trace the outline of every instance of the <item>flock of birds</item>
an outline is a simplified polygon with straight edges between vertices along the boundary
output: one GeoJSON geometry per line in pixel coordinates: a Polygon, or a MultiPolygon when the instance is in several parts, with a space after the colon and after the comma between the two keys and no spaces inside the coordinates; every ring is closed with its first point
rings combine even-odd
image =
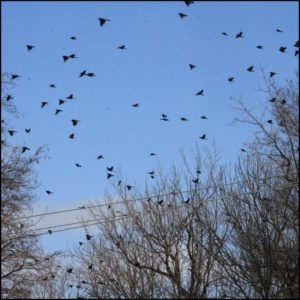
{"type": "MultiPolygon", "coordinates": [[[[74,95],[70,94],[66,99],[58,99],[58,107],[55,111],[55,115],[63,113],[62,107],[67,101],[76,99],[74,95]]],[[[96,73],[84,70],[79,75],[80,78],[85,77],[96,77],[96,73]]],[[[62,55],[62,60],[66,63],[71,59],[77,59],[77,55],[73,53],[69,55],[62,55]]],[[[107,179],[114,177],[114,166],[106,167],[107,175],[107,179]]],[[[112,20],[103,18],[98,18],[100,27],[102,27],[112,20]]],[[[168,122],[169,118],[167,114],[163,113],[162,112],[160,120],[164,122],[168,122]]],[[[279,99],[273,98],[268,101],[272,102],[279,101],[283,106],[286,102],[286,99],[279,99]]],[[[296,49],[294,54],[296,57],[299,53],[299,40],[293,45],[296,49]]],[[[77,119],[71,119],[72,126],[74,127],[78,126],[81,121],[77,119]]],[[[245,38],[244,32],[240,31],[235,36],[236,39],[245,38]]],[[[192,180],[196,185],[199,181],[199,174],[202,172],[198,170],[196,177],[192,180]]],[[[46,101],[41,101],[41,109],[44,109],[50,104],[46,101]]],[[[27,51],[29,52],[33,51],[36,46],[32,45],[26,45],[27,51]]],[[[195,93],[195,96],[204,96],[204,88],[195,93]]],[[[282,53],[286,53],[287,47],[282,45],[278,50],[282,53]]],[[[244,70],[250,72],[255,72],[255,67],[252,65],[244,70]]],[[[11,80],[15,80],[22,77],[17,74],[11,74],[11,80]]],[[[182,19],[189,17],[187,14],[180,12],[178,16],[182,19]]],[[[147,174],[153,179],[155,178],[155,172],[150,170],[147,174]]],[[[193,64],[188,64],[188,68],[192,71],[198,66],[193,64]]],[[[11,137],[18,131],[11,129],[7,132],[11,137]]],[[[24,153],[30,150],[28,146],[23,146],[21,152],[24,153]]],[[[6,101],[11,101],[14,97],[10,94],[6,96],[6,101]]],[[[135,103],[131,106],[135,109],[140,108],[140,103],[135,103]]],[[[269,74],[270,79],[271,78],[278,74],[272,70],[269,74]]],[[[69,133],[69,139],[75,139],[75,132],[69,133]]],[[[117,49],[123,50],[127,50],[126,45],[120,45],[117,49]]],[[[207,136],[205,133],[198,138],[202,140],[207,140],[207,136]]],[[[97,161],[104,159],[104,155],[101,154],[96,157],[97,161]]],[[[235,81],[235,77],[228,77],[228,82],[232,83],[235,81]]],[[[83,167],[79,162],[74,163],[75,167],[79,168],[83,167]]],[[[183,122],[187,122],[189,118],[183,117],[179,118],[183,122]]],[[[184,1],[187,6],[189,6],[195,1],[184,1]]],[[[125,188],[129,191],[134,187],[128,184],[125,188]]],[[[31,128],[25,128],[25,132],[29,134],[31,133],[31,128]]],[[[89,241],[93,236],[87,234],[85,238],[89,241]]],[[[76,42],[77,37],[72,35],[70,39],[76,42]]],[[[264,49],[262,45],[257,45],[256,48],[260,50],[264,49]]],[[[68,268],[67,270],[68,274],[73,272],[73,268],[68,268]]],[[[221,32],[222,35],[227,37],[230,35],[226,32],[221,32]]],[[[49,196],[54,192],[50,190],[45,191],[49,196]]],[[[56,88],[56,85],[52,83],[48,86],[51,88],[56,88]]],[[[208,120],[207,116],[201,116],[201,120],[208,120]]],[[[276,32],[283,33],[282,29],[276,29],[276,32]]],[[[273,120],[267,120],[266,123],[272,124],[273,120]]],[[[156,203],[162,205],[163,201],[162,199],[156,203]]],[[[156,156],[157,154],[152,152],[149,156],[156,156]]],[[[91,263],[88,267],[91,270],[93,266],[91,263]]],[[[52,234],[52,230],[49,229],[47,233],[52,234]]],[[[79,245],[82,246],[83,242],[79,241],[79,245]]],[[[122,181],[118,180],[118,185],[120,185],[122,181]]],[[[188,204],[189,199],[183,202],[188,204]]],[[[245,148],[240,151],[246,152],[245,148]]],[[[86,208],[82,206],[78,208],[86,208]]]]}

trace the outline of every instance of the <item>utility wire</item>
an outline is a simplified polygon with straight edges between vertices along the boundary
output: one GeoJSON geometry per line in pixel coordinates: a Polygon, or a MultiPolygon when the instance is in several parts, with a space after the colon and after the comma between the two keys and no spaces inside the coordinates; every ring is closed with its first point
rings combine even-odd
{"type": "MultiPolygon", "coordinates": [[[[60,210],[46,213],[37,214],[29,216],[25,216],[12,219],[12,221],[20,220],[23,219],[27,219],[44,216],[55,214],[65,213],[75,211],[91,208],[101,207],[111,205],[115,205],[123,203],[123,201],[117,201],[107,204],[101,204],[89,206],[84,206],[84,208],[77,208],[64,210],[60,210]]],[[[187,190],[176,192],[172,192],[160,195],[155,195],[147,197],[135,198],[136,199],[126,200],[129,202],[146,200],[152,197],[154,198],[157,197],[164,197],[169,195],[173,195],[190,192],[195,191],[199,191],[204,189],[215,188],[220,188],[236,184],[243,183],[239,181],[235,182],[217,186],[216,185],[199,188],[187,190]]],[[[276,178],[284,178],[280,176],[271,176],[273,177],[262,178],[258,178],[255,180],[266,180],[276,178]]]]}

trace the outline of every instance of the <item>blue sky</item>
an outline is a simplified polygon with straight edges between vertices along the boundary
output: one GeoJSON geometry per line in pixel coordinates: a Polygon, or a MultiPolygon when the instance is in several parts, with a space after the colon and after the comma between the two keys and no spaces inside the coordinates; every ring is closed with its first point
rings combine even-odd
{"type": "MultiPolygon", "coordinates": [[[[246,103],[255,110],[260,110],[260,103],[266,103],[266,95],[258,90],[265,85],[258,69],[261,64],[266,72],[276,71],[276,82],[281,83],[293,75],[298,63],[293,45],[298,38],[298,3],[285,1],[279,2],[196,2],[188,7],[182,2],[2,2],[2,71],[21,75],[14,88],[10,90],[20,114],[19,118],[10,120],[11,127],[19,132],[9,139],[11,143],[28,146],[32,153],[38,146],[47,145],[49,159],[43,160],[37,167],[40,185],[37,191],[36,212],[47,206],[49,210],[75,208],[92,200],[100,200],[106,190],[111,190],[111,186],[106,177],[106,167],[113,166],[121,171],[129,184],[141,187],[148,177],[147,172],[156,168],[158,160],[168,169],[172,163],[180,165],[180,147],[190,155],[198,143],[200,150],[215,143],[221,153],[222,163],[234,162],[244,143],[251,141],[252,128],[242,125],[228,125],[238,114],[231,107],[230,97],[243,97],[246,103]],[[57,99],[64,99],[72,93],[76,98],[59,107],[57,99]],[[96,77],[79,77],[79,73],[84,70],[95,73],[96,77]],[[79,58],[63,62],[62,55],[75,54],[79,58]],[[103,27],[99,26],[98,17],[110,19],[103,27]],[[162,113],[168,114],[170,121],[164,122],[160,120],[162,113]],[[245,34],[243,39],[233,38],[240,30],[245,34]],[[77,127],[72,126],[71,119],[81,120],[77,127]],[[287,53],[278,52],[280,46],[287,46],[287,53]],[[253,64],[256,72],[250,73],[245,70],[253,64]],[[50,104],[41,110],[40,101],[46,101],[50,104]],[[182,20],[178,15],[180,11],[189,16],[182,20]],[[30,53],[26,48],[27,44],[36,46],[30,53]],[[203,141],[198,138],[205,133],[209,140],[203,141]],[[73,131],[76,135],[74,140],[67,138],[73,131]],[[56,108],[63,109],[62,113],[54,115],[56,108]],[[194,96],[204,88],[204,96],[194,96]],[[55,193],[49,197],[44,190],[50,190],[55,193]],[[193,64],[198,67],[190,71],[188,64],[193,64]],[[236,81],[231,83],[226,80],[230,77],[235,77],[236,81]],[[25,133],[24,128],[33,128],[30,134],[25,133]],[[158,157],[149,157],[150,152],[158,153],[158,157]],[[116,49],[124,43],[127,50],[116,49]],[[131,106],[136,102],[140,103],[139,109],[131,106]],[[188,122],[180,122],[180,117],[188,118],[188,122]],[[104,155],[104,160],[95,159],[100,154],[104,155]],[[206,115],[209,120],[201,120],[201,115],[206,115]],[[80,163],[83,168],[76,168],[74,163],[80,163]],[[77,41],[70,40],[70,36],[77,36],[77,41]],[[48,86],[53,83],[57,86],[54,90],[48,86]],[[264,49],[258,50],[256,45],[263,45],[264,49]],[[223,36],[221,32],[227,32],[230,36],[223,36]],[[278,33],[275,29],[281,29],[284,33],[278,33]]],[[[78,241],[78,236],[83,234],[82,230],[42,237],[47,249],[65,248],[66,242],[78,241]]],[[[53,216],[44,221],[48,224],[56,225],[75,219],[75,214],[53,216]]]]}

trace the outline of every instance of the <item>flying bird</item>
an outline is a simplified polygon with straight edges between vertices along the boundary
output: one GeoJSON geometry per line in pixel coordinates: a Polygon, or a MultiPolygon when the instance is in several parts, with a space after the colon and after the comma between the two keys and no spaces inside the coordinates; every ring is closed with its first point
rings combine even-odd
{"type": "Polygon", "coordinates": [[[46,190],[46,192],[48,195],[53,194],[53,192],[49,190],[46,190]]]}
{"type": "Polygon", "coordinates": [[[281,102],[282,105],[286,104],[286,100],[284,99],[282,99],[281,102]]]}
{"type": "Polygon", "coordinates": [[[108,178],[115,176],[113,174],[107,173],[107,179],[110,179],[108,178]]]}
{"type": "Polygon", "coordinates": [[[228,78],[229,83],[230,82],[233,82],[235,78],[236,77],[232,77],[228,78]]]}
{"type": "Polygon", "coordinates": [[[101,28],[107,21],[111,21],[108,19],[102,18],[98,18],[98,19],[100,23],[101,28]]]}
{"type": "Polygon", "coordinates": [[[55,84],[50,84],[49,87],[54,88],[56,88],[55,84]]]}
{"type": "Polygon", "coordinates": [[[26,45],[28,51],[30,51],[36,46],[31,45],[26,45]]]}
{"type": "Polygon", "coordinates": [[[67,97],[66,98],[71,100],[73,99],[77,99],[73,97],[75,96],[72,94],[71,94],[67,97]]]}
{"type": "Polygon", "coordinates": [[[201,119],[207,119],[207,117],[203,115],[202,117],[201,115],[201,119]]]}
{"type": "Polygon", "coordinates": [[[64,55],[62,56],[64,61],[65,63],[69,58],[70,57],[64,55]]]}
{"type": "Polygon", "coordinates": [[[78,39],[74,36],[70,37],[71,40],[76,40],[78,39]]]}
{"type": "Polygon", "coordinates": [[[29,129],[25,128],[25,132],[28,133],[30,133],[31,129],[32,128],[27,128],[29,129]]]}
{"type": "Polygon", "coordinates": [[[92,72],[85,74],[89,77],[96,77],[96,75],[92,72]]]}
{"type": "Polygon", "coordinates": [[[243,33],[244,32],[238,32],[240,33],[236,34],[235,38],[244,38],[243,33]]]}
{"type": "Polygon", "coordinates": [[[75,126],[79,123],[77,122],[79,122],[81,121],[73,119],[71,120],[74,127],[75,126]]]}
{"type": "Polygon", "coordinates": [[[69,135],[69,137],[70,139],[74,139],[74,133],[73,133],[69,135]]]}
{"type": "Polygon", "coordinates": [[[31,149],[25,146],[23,147],[22,148],[22,153],[26,152],[27,151],[31,149]]]}
{"type": "Polygon", "coordinates": [[[206,140],[206,134],[204,134],[200,137],[199,138],[204,140],[205,138],[206,140]]]}
{"type": "Polygon", "coordinates": [[[277,32],[283,33],[283,31],[279,29],[276,29],[276,33],[277,32]]]}
{"type": "Polygon", "coordinates": [[[93,266],[93,264],[91,264],[88,266],[89,267],[87,268],[91,270],[93,266]]]}
{"type": "Polygon", "coordinates": [[[189,198],[185,201],[183,201],[183,203],[188,204],[190,200],[190,198],[189,198]]]}
{"type": "Polygon", "coordinates": [[[300,55],[299,54],[299,50],[295,50],[294,56],[300,55]]]}
{"type": "Polygon", "coordinates": [[[203,94],[204,90],[203,89],[197,93],[195,94],[198,95],[205,96],[203,94]]]}
{"type": "Polygon", "coordinates": [[[118,49],[125,50],[127,49],[125,45],[122,45],[118,47],[118,49]]]}
{"type": "Polygon", "coordinates": [[[114,167],[112,165],[111,167],[107,167],[107,170],[111,172],[113,171],[114,167]]]}
{"type": "Polygon", "coordinates": [[[300,48],[299,47],[299,40],[297,40],[293,46],[296,47],[300,48]]]}
{"type": "Polygon", "coordinates": [[[271,120],[267,120],[267,123],[272,124],[274,122],[271,120]]]}
{"type": "Polygon", "coordinates": [[[270,74],[270,78],[277,74],[278,73],[272,72],[268,73],[270,74]]]}
{"type": "Polygon", "coordinates": [[[67,102],[67,101],[60,99],[59,100],[59,105],[61,105],[67,102]]]}
{"type": "Polygon", "coordinates": [[[80,241],[79,240],[79,244],[81,247],[84,243],[80,241]]]}
{"type": "Polygon", "coordinates": [[[156,156],[156,154],[154,153],[150,153],[150,156],[156,156]]]}
{"type": "Polygon", "coordinates": [[[193,179],[192,182],[194,182],[196,185],[199,181],[199,178],[195,178],[197,179],[193,179]]]}
{"type": "Polygon", "coordinates": [[[86,70],[85,70],[81,72],[79,76],[80,77],[84,76],[85,74],[86,76],[86,70]]]}
{"type": "Polygon", "coordinates": [[[188,119],[184,117],[181,117],[180,120],[183,121],[188,121],[188,119]]]}
{"type": "Polygon", "coordinates": [[[87,240],[89,240],[94,236],[92,236],[88,234],[86,236],[87,240]]]}
{"type": "Polygon", "coordinates": [[[73,269],[74,268],[68,268],[67,271],[68,273],[72,273],[73,269]]]}
{"type": "Polygon", "coordinates": [[[242,152],[246,152],[246,150],[242,148],[241,149],[242,152]]]}
{"type": "Polygon", "coordinates": [[[225,32],[223,32],[221,33],[225,36],[227,36],[229,35],[225,32]]]}
{"type": "Polygon", "coordinates": [[[152,175],[154,175],[155,171],[149,171],[151,172],[147,172],[147,174],[152,175]]]}
{"type": "Polygon", "coordinates": [[[72,54],[68,56],[70,57],[69,58],[75,59],[76,57],[77,59],[76,54],[72,54]]]}
{"type": "Polygon", "coordinates": [[[189,65],[190,70],[191,70],[197,67],[196,65],[190,64],[189,65]]]}
{"type": "Polygon", "coordinates": [[[256,48],[261,49],[263,49],[263,46],[259,45],[257,46],[256,47],[256,48]]]}
{"type": "Polygon", "coordinates": [[[127,190],[131,190],[133,187],[134,186],[129,185],[125,186],[127,187],[127,190]]]}
{"type": "Polygon", "coordinates": [[[247,68],[247,71],[252,72],[254,72],[253,68],[254,70],[254,66],[249,66],[251,67],[247,68]]]}
{"type": "Polygon", "coordinates": [[[48,232],[50,234],[52,234],[52,230],[49,229],[48,232]]]}
{"type": "Polygon", "coordinates": [[[8,132],[10,135],[11,136],[15,135],[13,134],[17,132],[18,131],[13,130],[8,130],[8,132]]]}
{"type": "Polygon", "coordinates": [[[21,76],[16,74],[12,74],[11,79],[13,80],[21,77],[21,76]]]}
{"type": "Polygon", "coordinates": [[[102,155],[98,155],[97,158],[97,160],[102,159],[104,159],[104,156],[102,155]]]}
{"type": "Polygon", "coordinates": [[[272,103],[276,101],[276,97],[273,97],[273,98],[268,101],[271,102],[272,102],[272,103]]]}
{"type": "Polygon", "coordinates": [[[41,108],[45,107],[43,106],[50,104],[48,102],[44,101],[42,102],[41,103],[41,108]]]}
{"type": "Polygon", "coordinates": [[[83,206],[80,206],[77,208],[81,209],[85,209],[85,208],[84,204],[83,206]]]}
{"type": "Polygon", "coordinates": [[[279,49],[280,52],[285,53],[287,53],[285,51],[287,47],[285,47],[281,46],[279,49]]]}
{"type": "Polygon", "coordinates": [[[133,107],[140,107],[139,104],[140,103],[136,103],[131,106],[133,107]]]}
{"type": "Polygon", "coordinates": [[[6,97],[6,101],[9,101],[14,98],[10,95],[7,95],[6,97]]]}
{"type": "Polygon", "coordinates": [[[56,109],[55,115],[56,115],[61,112],[63,111],[59,109],[56,109]]]}
{"type": "Polygon", "coordinates": [[[163,199],[157,202],[158,205],[162,205],[163,201],[163,199]]]}
{"type": "Polygon", "coordinates": [[[75,162],[75,166],[78,167],[82,167],[80,164],[76,163],[75,162]]]}
{"type": "Polygon", "coordinates": [[[190,0],[186,0],[184,1],[186,5],[187,6],[191,6],[189,5],[194,3],[195,2],[190,0]]]}
{"type": "Polygon", "coordinates": [[[189,16],[183,13],[179,13],[180,18],[181,18],[184,19],[182,18],[189,16]]]}

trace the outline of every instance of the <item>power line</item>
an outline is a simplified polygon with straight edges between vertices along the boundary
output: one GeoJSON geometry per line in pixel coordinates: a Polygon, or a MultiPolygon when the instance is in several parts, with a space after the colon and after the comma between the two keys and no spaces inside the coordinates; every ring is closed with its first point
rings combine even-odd
{"type": "MultiPolygon", "coordinates": [[[[14,221],[24,219],[28,219],[38,217],[50,215],[55,214],[65,213],[75,211],[81,210],[89,208],[93,208],[111,205],[115,205],[123,203],[123,201],[118,201],[107,204],[101,204],[89,206],[84,206],[84,208],[77,208],[64,210],[60,210],[46,213],[36,214],[35,215],[19,217],[11,220],[14,221]]],[[[152,197],[164,197],[169,195],[173,195],[190,192],[195,191],[199,191],[204,189],[215,188],[219,188],[228,186],[241,183],[243,183],[239,181],[231,183],[230,183],[218,186],[210,186],[194,189],[187,190],[178,192],[172,192],[160,195],[155,195],[147,197],[135,198],[136,199],[126,200],[129,202],[146,200],[152,197]]],[[[258,178],[255,180],[266,180],[276,178],[283,178],[285,177],[277,176],[271,176],[273,177],[262,178],[258,178]]]]}
{"type": "MultiPolygon", "coordinates": [[[[107,220],[118,220],[130,217],[132,217],[132,215],[125,214],[127,215],[123,215],[115,217],[114,216],[110,217],[103,217],[99,219],[95,219],[83,221],[81,221],[65,224],[51,226],[40,228],[39,228],[25,232],[26,233],[24,234],[29,233],[30,236],[30,232],[35,231],[51,229],[51,228],[64,227],[66,226],[80,224],[84,222],[93,222],[97,221],[96,223],[89,224],[85,224],[78,226],[52,231],[51,234],[53,233],[71,230],[73,229],[82,228],[86,226],[91,226],[99,224],[105,224],[102,222],[98,222],[98,221],[107,220]]],[[[298,183],[294,182],[296,183],[290,183],[285,185],[279,186],[274,187],[276,188],[281,188],[294,186],[298,186],[298,183]]],[[[246,192],[248,193],[243,193],[236,195],[239,196],[257,193],[255,192],[246,192]]],[[[35,234],[33,235],[34,237],[42,235],[49,234],[49,232],[45,232],[43,233],[35,234]]],[[[216,200],[221,199],[215,197],[212,199],[216,200]]],[[[184,203],[180,203],[183,204],[180,206],[184,205],[184,203]]],[[[146,213],[142,214],[143,215],[146,213]]]]}

